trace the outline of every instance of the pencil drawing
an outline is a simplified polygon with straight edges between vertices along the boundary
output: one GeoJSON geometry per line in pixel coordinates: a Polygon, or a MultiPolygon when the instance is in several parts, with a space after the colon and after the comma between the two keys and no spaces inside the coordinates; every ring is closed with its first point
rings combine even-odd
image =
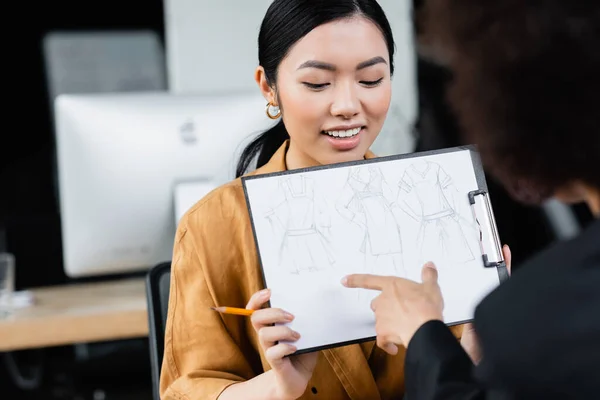
{"type": "Polygon", "coordinates": [[[367,273],[386,274],[404,276],[402,253],[402,246],[400,230],[392,210],[394,206],[394,193],[386,181],[379,167],[372,165],[351,168],[346,182],[336,202],[336,209],[343,218],[356,224],[362,229],[363,235],[360,251],[365,255],[364,267],[367,273]]]}
{"type": "Polygon", "coordinates": [[[458,211],[458,205],[456,197],[458,191],[454,185],[452,178],[439,164],[423,160],[418,160],[411,164],[405,171],[399,183],[399,190],[397,202],[398,206],[411,217],[420,223],[419,231],[417,237],[417,247],[419,255],[419,267],[426,261],[425,257],[436,255],[451,265],[461,264],[474,260],[474,256],[461,226],[461,216],[458,211]],[[426,248],[429,254],[423,254],[426,248]]]}
{"type": "Polygon", "coordinates": [[[329,230],[331,223],[327,204],[321,193],[315,188],[313,180],[302,175],[302,174],[281,177],[278,183],[280,202],[269,210],[265,216],[270,222],[279,243],[278,250],[279,265],[288,269],[290,273],[297,274],[303,272],[318,271],[333,265],[335,261],[330,245],[329,230]]]}

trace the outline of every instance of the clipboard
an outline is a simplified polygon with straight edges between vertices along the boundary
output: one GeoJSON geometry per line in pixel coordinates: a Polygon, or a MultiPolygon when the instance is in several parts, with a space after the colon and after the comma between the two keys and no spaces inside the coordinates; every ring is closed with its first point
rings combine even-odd
{"type": "Polygon", "coordinates": [[[480,231],[479,239],[483,265],[487,268],[497,268],[501,283],[509,278],[509,274],[502,250],[502,246],[500,240],[491,201],[488,192],[483,189],[468,192],[468,197],[475,220],[478,224],[480,231]],[[484,235],[486,232],[489,240],[485,240],[484,235]],[[482,202],[482,207],[478,210],[477,206],[482,202]]]}
{"type": "MultiPolygon", "coordinates": [[[[295,355],[374,340],[374,320],[369,322],[366,310],[362,322],[366,325],[373,323],[372,334],[357,335],[353,337],[342,332],[336,337],[314,327],[313,320],[309,315],[299,317],[304,307],[312,309],[313,315],[324,310],[316,304],[311,307],[310,302],[321,296],[324,304],[329,299],[335,299],[324,294],[334,283],[322,281],[318,279],[293,281],[300,278],[287,278],[275,268],[282,266],[268,250],[271,240],[265,236],[265,229],[264,217],[273,215],[273,209],[261,209],[261,201],[266,202],[271,201],[272,197],[266,188],[290,178],[313,177],[341,170],[348,171],[353,168],[370,167],[375,168],[409,163],[416,160],[439,159],[446,157],[468,157],[469,169],[474,174],[473,185],[470,190],[462,192],[462,198],[478,228],[478,240],[473,239],[481,254],[475,262],[479,271],[492,277],[493,285],[499,285],[509,277],[501,246],[484,172],[480,158],[475,146],[461,146],[436,150],[381,157],[358,161],[341,163],[256,175],[243,176],[241,179],[249,214],[264,285],[272,289],[272,296],[269,306],[285,309],[297,316],[293,323],[304,324],[291,327],[300,332],[303,338],[307,336],[324,335],[322,342],[317,341],[305,346],[299,345],[295,355]],[[290,304],[284,296],[292,297],[294,292],[301,300],[290,309],[282,304],[290,304]],[[309,292],[313,285],[321,285],[321,291],[309,292]],[[303,292],[301,288],[307,288],[308,292],[303,292]]],[[[324,323],[332,323],[327,330],[352,332],[352,328],[344,329],[352,318],[351,312],[347,312],[342,316],[333,315],[323,319],[324,323]]],[[[446,325],[451,326],[470,322],[473,318],[454,318],[446,325]]],[[[372,316],[368,301],[365,305],[372,316]]],[[[292,209],[287,214],[296,212],[292,209]]],[[[321,260],[327,259],[323,255],[321,260]]]]}

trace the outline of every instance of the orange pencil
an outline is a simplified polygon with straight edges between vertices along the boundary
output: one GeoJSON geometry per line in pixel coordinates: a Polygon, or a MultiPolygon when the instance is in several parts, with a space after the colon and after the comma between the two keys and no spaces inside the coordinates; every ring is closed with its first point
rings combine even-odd
{"type": "Polygon", "coordinates": [[[214,310],[225,314],[229,314],[246,316],[250,316],[253,314],[254,310],[240,308],[230,307],[212,307],[210,308],[214,310]]]}

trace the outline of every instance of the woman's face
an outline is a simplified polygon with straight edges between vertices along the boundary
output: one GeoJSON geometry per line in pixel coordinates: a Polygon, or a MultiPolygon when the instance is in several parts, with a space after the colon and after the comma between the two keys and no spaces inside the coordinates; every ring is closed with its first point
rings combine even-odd
{"type": "Polygon", "coordinates": [[[391,99],[391,84],[389,52],[382,34],[376,25],[361,16],[325,24],[315,29],[294,45],[279,67],[276,88],[277,99],[282,111],[282,117],[291,139],[286,163],[290,169],[315,165],[361,160],[380,132],[388,111],[391,99]]]}

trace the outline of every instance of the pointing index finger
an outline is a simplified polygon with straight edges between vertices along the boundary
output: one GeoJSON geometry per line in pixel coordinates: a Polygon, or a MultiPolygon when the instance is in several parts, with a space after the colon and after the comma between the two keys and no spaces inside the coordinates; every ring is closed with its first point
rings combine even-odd
{"type": "Polygon", "coordinates": [[[352,274],[348,275],[342,279],[342,283],[345,287],[352,288],[361,288],[366,289],[377,290],[381,291],[387,285],[388,281],[388,277],[368,274],[352,274]]]}

